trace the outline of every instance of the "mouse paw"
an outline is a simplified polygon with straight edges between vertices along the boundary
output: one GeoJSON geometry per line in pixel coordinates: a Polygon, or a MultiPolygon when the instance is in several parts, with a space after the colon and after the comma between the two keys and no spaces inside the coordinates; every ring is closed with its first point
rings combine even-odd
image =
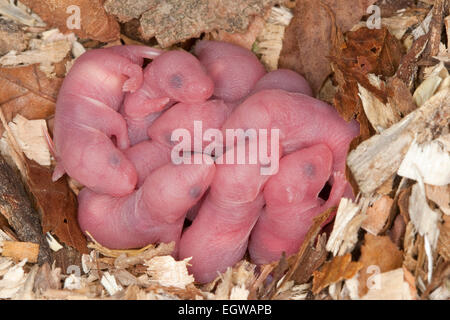
{"type": "Polygon", "coordinates": [[[333,172],[333,184],[337,184],[339,185],[346,184],[347,182],[346,178],[344,173],[340,171],[337,171],[333,172]]]}
{"type": "Polygon", "coordinates": [[[123,89],[122,87],[123,92],[135,92],[140,86],[138,80],[135,78],[131,78],[127,80],[126,80],[124,84],[123,85],[123,89]]]}
{"type": "Polygon", "coordinates": [[[129,79],[124,82],[122,89],[125,92],[134,92],[140,88],[142,84],[143,80],[143,76],[142,69],[137,65],[132,65],[128,66],[128,69],[126,73],[129,77],[129,79]]]}

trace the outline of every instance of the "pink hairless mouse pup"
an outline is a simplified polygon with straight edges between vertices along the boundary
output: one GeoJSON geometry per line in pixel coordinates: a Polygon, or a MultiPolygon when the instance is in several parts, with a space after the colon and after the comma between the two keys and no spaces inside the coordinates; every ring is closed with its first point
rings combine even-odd
{"type": "Polygon", "coordinates": [[[143,80],[142,67],[143,57],[154,58],[162,53],[157,50],[142,46],[123,46],[88,51],[78,58],[65,79],[59,93],[56,106],[54,134],[54,140],[58,163],[52,179],[57,180],[66,172],[72,177],[84,185],[98,192],[114,195],[124,195],[134,191],[137,179],[135,168],[121,151],[129,147],[130,143],[128,136],[126,123],[122,116],[117,112],[122,104],[125,92],[132,92],[138,90],[142,84],[143,80]],[[116,145],[112,142],[111,137],[116,139],[116,145]]]}
{"type": "Polygon", "coordinates": [[[135,92],[127,94],[121,111],[127,121],[130,140],[132,145],[148,139],[147,133],[147,129],[165,107],[176,102],[181,102],[189,104],[196,104],[204,102],[213,94],[214,86],[213,82],[207,75],[204,68],[194,56],[184,51],[170,51],[162,54],[153,60],[144,70],[144,80],[142,86],[135,92]]]}
{"type": "Polygon", "coordinates": [[[86,186],[79,194],[79,222],[83,231],[88,231],[100,243],[111,248],[134,248],[157,242],[176,242],[175,257],[183,258],[192,257],[190,270],[198,282],[208,282],[243,258],[248,248],[252,262],[262,264],[279,259],[282,252],[293,254],[298,249],[315,216],[332,206],[336,205],[349,187],[344,178],[345,160],[350,141],[359,133],[358,123],[346,123],[331,106],[312,97],[311,89],[304,78],[292,71],[282,69],[268,73],[252,52],[232,44],[214,41],[200,41],[194,48],[194,55],[183,51],[164,52],[146,47],[124,46],[89,51],[79,58],[66,78],[57,101],[54,136],[58,163],[54,173],[55,180],[65,172],[86,186]],[[228,129],[237,132],[255,131],[257,140],[250,133],[247,140],[227,139],[228,129]],[[329,198],[325,201],[317,196],[327,182],[332,185],[329,198]],[[255,163],[239,162],[239,152],[248,159],[258,150],[258,159],[255,163]],[[260,150],[265,142],[270,151],[263,161],[260,150]],[[280,134],[262,139],[260,135],[263,130],[280,134]],[[193,224],[182,230],[187,212],[193,224]],[[144,57],[153,60],[142,70],[144,57]],[[201,154],[202,163],[191,161],[201,154]],[[257,141],[257,149],[249,148],[257,141]],[[202,131],[197,131],[199,123],[202,131]]]}
{"type": "Polygon", "coordinates": [[[194,51],[200,61],[206,68],[208,75],[214,80],[214,96],[222,100],[227,103],[234,104],[247,96],[256,83],[266,72],[264,67],[252,52],[240,47],[226,42],[208,41],[200,41],[195,47],[194,51]]]}
{"type": "Polygon", "coordinates": [[[152,172],[145,180],[142,186],[132,194],[122,197],[115,197],[95,193],[85,188],[79,194],[79,204],[78,218],[82,230],[88,230],[95,239],[104,245],[111,248],[134,248],[146,246],[150,243],[162,242],[167,243],[174,241],[178,243],[186,213],[202,196],[209,186],[214,177],[215,167],[211,159],[211,164],[193,165],[176,165],[169,163],[152,172]]]}
{"type": "Polygon", "coordinates": [[[333,157],[330,149],[323,144],[318,144],[311,147],[299,150],[281,159],[279,172],[268,180],[264,190],[264,198],[266,202],[266,206],[251,235],[249,250],[252,261],[258,264],[264,264],[279,260],[284,251],[288,256],[298,251],[302,242],[312,223],[312,219],[319,214],[332,207],[337,205],[344,192],[347,183],[342,173],[338,171],[334,173],[334,182],[327,202],[319,198],[319,193],[331,176],[333,157]]]}

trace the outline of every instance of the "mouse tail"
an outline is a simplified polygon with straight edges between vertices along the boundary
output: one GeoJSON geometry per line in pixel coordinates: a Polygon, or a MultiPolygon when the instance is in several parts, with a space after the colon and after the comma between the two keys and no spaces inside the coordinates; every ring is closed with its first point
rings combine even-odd
{"type": "Polygon", "coordinates": [[[162,50],[142,45],[120,45],[116,46],[112,46],[104,49],[111,51],[124,57],[130,60],[134,63],[142,66],[143,60],[142,58],[154,59],[163,53],[164,51],[162,50]]]}
{"type": "Polygon", "coordinates": [[[51,155],[53,156],[57,163],[53,172],[52,177],[52,181],[55,182],[65,174],[65,170],[59,157],[57,154],[55,146],[53,141],[48,131],[47,127],[43,125],[42,128],[43,135],[45,139],[51,155]]]}

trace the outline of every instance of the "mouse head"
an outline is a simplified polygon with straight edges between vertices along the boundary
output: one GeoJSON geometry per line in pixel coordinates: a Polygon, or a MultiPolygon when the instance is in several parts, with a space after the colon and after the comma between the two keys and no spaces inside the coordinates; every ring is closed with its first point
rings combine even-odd
{"type": "Polygon", "coordinates": [[[149,80],[157,84],[160,90],[168,97],[175,101],[187,103],[197,103],[206,101],[213,93],[214,89],[214,85],[211,79],[209,78],[200,62],[192,55],[184,51],[179,50],[166,52],[153,61],[150,68],[151,76],[149,80]]]}
{"type": "Polygon", "coordinates": [[[306,193],[306,197],[311,197],[316,198],[330,177],[333,163],[333,156],[331,151],[325,144],[318,144],[301,150],[302,156],[299,160],[298,167],[299,171],[298,172],[303,182],[307,186],[306,193]]]}
{"type": "Polygon", "coordinates": [[[330,149],[325,144],[318,144],[307,148],[301,149],[284,157],[280,161],[280,168],[278,174],[272,177],[266,185],[264,192],[264,196],[268,205],[275,207],[283,207],[287,204],[294,205],[300,205],[305,210],[317,205],[317,198],[319,193],[326,183],[330,176],[333,159],[330,149]]]}

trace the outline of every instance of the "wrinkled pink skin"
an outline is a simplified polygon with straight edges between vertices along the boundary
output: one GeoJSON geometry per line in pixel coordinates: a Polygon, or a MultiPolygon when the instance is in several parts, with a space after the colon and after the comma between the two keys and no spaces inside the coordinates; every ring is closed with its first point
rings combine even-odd
{"type": "MultiPolygon", "coordinates": [[[[264,204],[264,200],[261,191],[269,176],[261,176],[259,164],[216,164],[216,174],[210,188],[209,192],[191,226],[184,231],[181,238],[179,254],[180,258],[193,257],[190,263],[189,271],[193,273],[196,280],[203,283],[213,280],[220,272],[224,272],[226,268],[233,265],[242,259],[246,251],[249,235],[259,216],[264,204]]],[[[226,157],[225,153],[222,157],[226,157]]]]}
{"type": "Polygon", "coordinates": [[[272,71],[268,73],[259,80],[253,88],[250,95],[266,89],[279,89],[295,93],[301,93],[310,96],[314,96],[311,88],[307,81],[299,74],[291,70],[287,69],[277,69],[279,70],[272,71]]]}
{"type": "Polygon", "coordinates": [[[204,68],[194,56],[184,51],[170,51],[164,53],[155,59],[144,70],[144,81],[141,87],[136,92],[127,94],[121,112],[127,121],[130,140],[132,145],[148,139],[146,135],[146,130],[159,115],[163,109],[177,102],[181,102],[191,104],[196,104],[204,102],[213,95],[214,85],[212,81],[206,73],[204,68]]]}
{"type": "MultiPolygon", "coordinates": [[[[328,151],[313,150],[311,154],[313,158],[324,152],[328,167],[323,173],[323,177],[318,177],[317,185],[311,185],[318,188],[305,195],[313,205],[307,205],[303,211],[311,210],[304,214],[311,217],[321,212],[320,200],[316,201],[317,195],[331,175],[333,182],[332,193],[328,205],[341,196],[346,186],[345,180],[339,172],[345,172],[345,158],[350,141],[358,134],[359,129],[356,123],[347,123],[339,115],[334,108],[320,101],[303,94],[289,92],[277,90],[261,90],[245,100],[242,104],[235,109],[222,126],[224,137],[226,129],[247,129],[251,128],[280,130],[280,147],[285,155],[310,146],[319,145],[328,151]]],[[[260,193],[268,176],[261,176],[257,165],[217,165],[216,175],[209,192],[191,226],[183,233],[180,243],[180,257],[193,257],[190,270],[199,282],[209,282],[217,276],[217,271],[222,272],[242,258],[245,252],[249,235],[262,210],[264,199],[260,193]]],[[[234,146],[234,142],[226,141],[228,150],[234,146]]]]}
{"type": "MultiPolygon", "coordinates": [[[[176,126],[185,127],[184,122],[176,123],[185,115],[178,113],[156,125],[159,120],[176,106],[165,111],[161,117],[158,112],[179,100],[163,91],[159,85],[159,74],[153,80],[146,70],[144,84],[135,88],[141,93],[130,96],[121,111],[127,118],[127,123],[136,130],[130,132],[133,142],[146,139],[147,127],[152,124],[149,131],[152,140],[142,142],[127,150],[127,155],[141,172],[139,161],[148,162],[140,177],[140,188],[130,194],[118,196],[102,195],[86,189],[80,193],[79,221],[83,231],[89,231],[100,243],[112,248],[140,247],[153,242],[167,242],[179,239],[186,212],[197,204],[200,208],[198,215],[179,241],[180,257],[193,257],[191,270],[199,282],[206,282],[216,278],[218,270],[222,272],[242,259],[247,247],[249,236],[263,210],[265,200],[262,191],[269,176],[261,176],[259,165],[197,165],[187,165],[174,166],[169,160],[167,130],[176,126]],[[198,204],[210,183],[210,189],[202,203],[198,204]]],[[[336,111],[326,104],[300,93],[289,93],[279,90],[260,90],[236,108],[222,128],[280,128],[282,151],[289,153],[318,144],[324,144],[330,149],[333,159],[330,171],[334,177],[332,194],[338,194],[340,177],[336,172],[345,166],[345,157],[350,139],[359,132],[355,122],[348,124],[340,118],[336,111]]],[[[251,52],[232,45],[209,42],[202,42],[196,47],[196,52],[216,85],[215,96],[224,99],[229,107],[237,104],[251,92],[266,72],[251,52]]],[[[103,150],[109,150],[96,141],[94,134],[78,133],[83,129],[69,127],[63,129],[80,140],[79,145],[94,145],[86,150],[85,154],[93,158],[91,175],[96,175],[95,181],[104,181],[115,190],[127,181],[123,176],[114,178],[115,172],[108,172],[107,163],[95,160],[106,158],[103,150]]],[[[290,89],[289,76],[280,76],[284,80],[280,82],[269,80],[277,74],[262,79],[262,88],[273,87],[299,91],[300,86],[290,89]]],[[[115,136],[119,147],[128,146],[129,142],[125,142],[124,125],[120,124],[120,135],[101,133],[123,157],[122,152],[111,143],[110,136],[115,136]]],[[[105,119],[104,126],[117,126],[106,116],[82,110],[83,116],[90,119],[95,124],[101,119],[105,119]]],[[[303,208],[306,216],[314,216],[324,202],[308,193],[309,199],[317,199],[319,206],[303,208]]],[[[103,87],[112,76],[99,80],[85,77],[82,83],[99,83],[98,87],[103,87]]],[[[162,75],[168,75],[174,66],[166,65],[162,70],[162,75]]],[[[109,161],[121,167],[124,161],[116,161],[119,156],[115,155],[109,161]]],[[[140,63],[140,58],[130,58],[129,62],[140,63]]],[[[117,111],[120,102],[109,109],[117,111]]],[[[176,92],[174,85],[165,87],[176,92]]],[[[86,131],[98,132],[97,127],[86,131]]],[[[192,90],[198,96],[199,89],[192,90]]],[[[99,65],[107,63],[100,59],[99,65]]],[[[118,67],[116,62],[111,70],[118,67]]],[[[191,128],[193,119],[188,121],[191,128]]],[[[120,90],[122,96],[122,86],[117,86],[120,90]]],[[[131,91],[128,84],[125,89],[131,91]]]]}
{"type": "MultiPolygon", "coordinates": [[[[249,95],[250,96],[260,91],[268,89],[277,89],[284,90],[290,92],[297,93],[301,93],[310,96],[314,96],[311,88],[307,82],[302,76],[295,72],[291,70],[285,69],[279,69],[270,72],[263,76],[255,85],[252,89],[249,95]]],[[[229,103],[227,103],[233,110],[237,107],[244,102],[247,97],[244,97],[238,101],[229,103]]]]}
{"type": "Polygon", "coordinates": [[[115,47],[93,50],[87,52],[78,58],[65,79],[59,93],[56,106],[54,136],[55,150],[58,162],[53,175],[53,181],[59,179],[65,172],[76,180],[94,191],[119,196],[127,194],[134,190],[137,179],[137,175],[133,166],[121,151],[129,147],[126,122],[117,111],[122,103],[125,92],[133,92],[141,86],[143,79],[141,66],[131,61],[142,63],[142,57],[155,57],[161,53],[151,48],[139,46],[130,46],[129,48],[115,47]],[[117,142],[117,146],[111,141],[112,136],[117,142]]]}
{"type": "Polygon", "coordinates": [[[255,227],[252,231],[249,243],[249,251],[252,262],[256,264],[266,264],[280,259],[283,251],[289,256],[298,251],[312,223],[315,216],[338,204],[344,192],[347,183],[343,174],[339,172],[334,172],[334,182],[329,197],[326,202],[318,197],[319,193],[331,176],[333,159],[331,151],[325,144],[318,144],[311,147],[299,150],[281,159],[279,172],[274,176],[270,178],[265,187],[264,194],[266,205],[255,227]]]}
{"type": "MultiPolygon", "coordinates": [[[[302,93],[307,95],[312,96],[312,90],[306,80],[302,76],[295,72],[287,69],[277,69],[279,70],[272,71],[263,76],[256,84],[252,89],[250,95],[265,89],[280,89],[292,92],[302,93]]],[[[200,203],[191,208],[187,215],[187,219],[193,221],[197,214],[200,208],[200,203]]],[[[227,103],[231,110],[233,110],[246,99],[245,98],[240,100],[240,102],[227,103]]]]}
{"type": "Polygon", "coordinates": [[[116,249],[135,248],[158,242],[168,243],[172,241],[176,241],[175,257],[178,249],[178,244],[186,213],[202,196],[212,182],[216,170],[211,158],[211,164],[191,165],[176,165],[169,163],[152,172],[141,187],[130,195],[119,197],[98,194],[86,188],[81,191],[78,197],[79,202],[78,217],[79,223],[83,233],[87,231],[104,246],[116,249]]]}
{"type": "MultiPolygon", "coordinates": [[[[220,129],[229,114],[229,108],[220,100],[210,100],[205,102],[194,104],[178,103],[163,113],[151,126],[148,130],[148,135],[152,140],[138,143],[125,151],[126,156],[134,163],[138,176],[138,186],[140,186],[149,173],[164,164],[170,161],[170,155],[173,148],[177,141],[171,142],[171,136],[173,131],[180,128],[188,130],[192,138],[194,136],[194,121],[202,121],[203,131],[211,128],[220,129]]],[[[204,142],[199,149],[195,148],[192,139],[190,149],[187,145],[185,151],[201,152],[208,142],[204,142]]]]}
{"type": "Polygon", "coordinates": [[[241,47],[229,43],[214,41],[207,41],[199,41],[195,47],[194,52],[201,62],[206,68],[208,74],[212,79],[214,83],[214,97],[221,99],[228,104],[232,105],[237,102],[246,97],[259,79],[263,77],[266,72],[264,67],[254,54],[250,51],[241,47]]]}
{"type": "MultiPolygon", "coordinates": [[[[342,119],[336,110],[326,103],[303,94],[293,93],[275,89],[276,90],[262,90],[249,97],[239,106],[233,112],[223,125],[223,130],[241,128],[245,129],[256,128],[269,130],[278,128],[280,132],[280,143],[285,155],[299,149],[322,143],[329,147],[333,155],[333,171],[345,172],[345,161],[350,141],[359,134],[359,124],[355,121],[348,123],[342,119]]],[[[233,141],[226,141],[227,147],[232,147],[233,141]]]]}

